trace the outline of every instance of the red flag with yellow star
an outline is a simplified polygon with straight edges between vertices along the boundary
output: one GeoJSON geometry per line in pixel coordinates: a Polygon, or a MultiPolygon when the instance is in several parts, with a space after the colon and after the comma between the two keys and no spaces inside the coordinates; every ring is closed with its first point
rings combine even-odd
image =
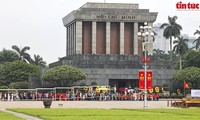
{"type": "Polygon", "coordinates": [[[184,82],[184,89],[190,89],[187,83],[186,82],[185,80],[184,82]]]}

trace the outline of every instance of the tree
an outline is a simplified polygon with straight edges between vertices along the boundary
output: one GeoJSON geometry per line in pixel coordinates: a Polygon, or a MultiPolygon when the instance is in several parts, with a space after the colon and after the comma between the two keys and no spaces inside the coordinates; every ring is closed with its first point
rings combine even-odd
{"type": "Polygon", "coordinates": [[[172,79],[176,81],[181,81],[183,83],[185,81],[190,84],[191,84],[190,88],[195,89],[196,89],[200,88],[200,68],[194,67],[190,67],[180,70],[178,70],[175,75],[174,75],[172,79]]]}
{"type": "Polygon", "coordinates": [[[97,85],[97,84],[94,80],[91,84],[92,86],[97,85]]]}
{"type": "Polygon", "coordinates": [[[0,71],[1,71],[2,79],[0,79],[0,84],[2,85],[6,85],[7,87],[10,83],[15,82],[28,82],[29,77],[33,77],[39,74],[39,67],[35,65],[31,64],[27,64],[26,62],[20,61],[16,61],[12,62],[8,62],[4,63],[1,70],[0,71]]]}
{"type": "Polygon", "coordinates": [[[4,65],[0,63],[0,86],[4,85],[2,83],[4,80],[5,79],[3,74],[4,66],[4,65]]]}
{"type": "Polygon", "coordinates": [[[17,46],[15,44],[14,46],[13,44],[12,49],[16,51],[19,57],[19,60],[22,60],[28,63],[30,62],[30,55],[27,53],[25,52],[28,50],[30,50],[30,47],[26,46],[21,49],[17,46]]]}
{"type": "Polygon", "coordinates": [[[11,62],[19,59],[19,57],[16,52],[15,52],[11,50],[2,49],[4,50],[0,51],[0,63],[9,62],[11,62]]]}
{"type": "MultiPolygon", "coordinates": [[[[200,31],[198,30],[196,30],[194,34],[195,35],[196,34],[200,35],[200,31]]],[[[199,25],[199,27],[200,27],[200,26],[199,25]]]]}
{"type": "Polygon", "coordinates": [[[195,46],[193,46],[197,49],[196,50],[200,48],[200,35],[198,38],[193,41],[194,44],[195,42],[195,46]]]}
{"type": "Polygon", "coordinates": [[[180,68],[181,70],[182,68],[182,59],[183,55],[187,53],[188,49],[188,43],[187,45],[188,39],[184,39],[183,36],[179,36],[181,37],[177,37],[179,38],[172,43],[175,44],[175,45],[173,49],[174,52],[179,55],[180,61],[179,60],[180,68]]]}
{"type": "Polygon", "coordinates": [[[158,49],[153,49],[154,55],[161,55],[165,54],[165,51],[158,49]]]}
{"type": "Polygon", "coordinates": [[[9,88],[16,89],[28,89],[28,82],[26,81],[22,81],[24,82],[13,82],[9,84],[9,88]]]}
{"type": "Polygon", "coordinates": [[[170,58],[169,54],[165,53],[165,51],[158,49],[154,49],[153,52],[156,57],[163,61],[167,61],[171,59],[170,58]]]}
{"type": "MultiPolygon", "coordinates": [[[[193,41],[193,43],[196,43],[195,48],[198,49],[200,48],[200,36],[198,38],[193,41]]],[[[199,30],[196,30],[194,34],[194,35],[198,34],[196,35],[200,35],[200,32],[199,30]]],[[[200,26],[199,25],[199,27],[200,27],[200,26]]]]}
{"type": "Polygon", "coordinates": [[[154,43],[155,40],[155,36],[157,36],[157,33],[154,31],[153,30],[154,36],[152,36],[153,40],[154,43]]]}
{"type": "Polygon", "coordinates": [[[31,63],[32,63],[38,66],[45,67],[46,66],[46,62],[42,60],[44,59],[38,55],[34,55],[34,57],[31,61],[31,63]]]}
{"type": "Polygon", "coordinates": [[[199,67],[200,69],[200,61],[199,63],[200,59],[200,52],[199,51],[192,50],[188,51],[188,52],[185,57],[185,61],[183,65],[183,68],[190,67],[199,67]]]}
{"type": "Polygon", "coordinates": [[[168,22],[170,23],[163,23],[160,27],[160,29],[164,29],[163,35],[166,39],[170,39],[170,59],[172,62],[172,52],[171,54],[172,48],[172,37],[176,38],[177,37],[180,35],[180,30],[182,30],[182,26],[176,23],[177,18],[178,18],[177,16],[173,16],[173,17],[168,16],[168,22]]]}
{"type": "Polygon", "coordinates": [[[78,68],[70,66],[60,66],[53,68],[49,70],[42,75],[42,80],[46,81],[53,84],[53,85],[57,87],[66,86],[71,86],[76,82],[80,80],[82,80],[86,78],[85,72],[84,74],[79,68],[78,68]]]}

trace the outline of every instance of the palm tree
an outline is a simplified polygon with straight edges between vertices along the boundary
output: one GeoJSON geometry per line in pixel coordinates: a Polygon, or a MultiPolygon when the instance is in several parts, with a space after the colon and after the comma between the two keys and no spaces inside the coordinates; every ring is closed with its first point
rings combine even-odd
{"type": "MultiPolygon", "coordinates": [[[[196,44],[195,46],[196,50],[200,48],[200,36],[198,38],[193,41],[193,43],[197,43],[196,44]]],[[[195,36],[196,34],[200,35],[200,32],[199,30],[196,30],[194,34],[195,36]]],[[[199,27],[200,27],[200,26],[199,25],[199,27]]]]}
{"type": "Polygon", "coordinates": [[[161,55],[165,54],[165,51],[158,49],[153,49],[154,54],[157,55],[161,55]]]}
{"type": "Polygon", "coordinates": [[[173,50],[174,52],[179,55],[180,61],[180,69],[182,69],[182,58],[185,53],[187,53],[188,49],[188,43],[187,45],[188,39],[184,39],[183,36],[179,36],[181,37],[177,37],[179,38],[172,43],[176,45],[174,46],[173,50]]]}
{"type": "Polygon", "coordinates": [[[46,62],[42,60],[44,59],[38,55],[34,55],[34,58],[31,60],[33,64],[43,67],[47,66],[46,65],[46,62]]]}
{"type": "Polygon", "coordinates": [[[153,30],[154,36],[152,36],[153,40],[154,43],[155,40],[155,36],[157,36],[157,33],[154,31],[153,30]]]}
{"type": "MultiPolygon", "coordinates": [[[[200,35],[200,31],[198,30],[196,30],[194,34],[195,35],[196,34],[200,35]]],[[[199,25],[199,27],[200,27],[200,26],[199,25]]]]}
{"type": "Polygon", "coordinates": [[[177,18],[178,18],[177,16],[173,16],[173,17],[168,16],[168,22],[170,23],[163,23],[160,27],[160,29],[164,29],[164,31],[163,35],[166,39],[170,39],[170,59],[172,62],[172,37],[176,38],[177,37],[180,35],[180,30],[182,30],[182,26],[176,23],[177,18]]]}
{"type": "Polygon", "coordinates": [[[31,49],[30,48],[29,46],[26,46],[21,49],[17,46],[15,44],[14,46],[13,44],[12,49],[16,51],[19,57],[19,60],[22,60],[28,63],[30,62],[30,56],[27,52],[26,54],[26,51],[31,49]]]}
{"type": "Polygon", "coordinates": [[[19,57],[17,53],[11,50],[2,49],[4,50],[0,51],[0,63],[7,62],[11,62],[19,59],[19,57]]]}

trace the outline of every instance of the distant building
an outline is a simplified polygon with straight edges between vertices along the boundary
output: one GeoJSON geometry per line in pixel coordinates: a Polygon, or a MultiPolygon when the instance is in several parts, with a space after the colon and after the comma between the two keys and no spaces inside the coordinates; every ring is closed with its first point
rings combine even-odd
{"type": "Polygon", "coordinates": [[[195,37],[191,37],[187,34],[183,34],[183,37],[187,39],[188,39],[188,48],[193,48],[195,51],[195,46],[194,48],[195,44],[196,43],[193,43],[196,38],[195,37]]]}
{"type": "Polygon", "coordinates": [[[161,23],[156,23],[158,24],[154,24],[153,27],[154,32],[158,35],[155,36],[155,40],[153,44],[153,49],[159,49],[163,51],[165,51],[165,53],[169,53],[168,52],[170,49],[170,40],[169,39],[165,39],[163,36],[164,29],[160,29],[161,23]]]}

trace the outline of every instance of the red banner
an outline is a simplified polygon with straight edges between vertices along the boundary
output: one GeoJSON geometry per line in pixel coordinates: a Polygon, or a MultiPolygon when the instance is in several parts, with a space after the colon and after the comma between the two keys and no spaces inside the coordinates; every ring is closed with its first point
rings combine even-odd
{"type": "MultiPolygon", "coordinates": [[[[145,84],[144,71],[139,71],[139,87],[140,89],[144,89],[145,87],[143,86],[145,86],[144,82],[145,84]]],[[[152,71],[147,71],[146,77],[147,81],[147,90],[152,89],[152,71]]]]}
{"type": "Polygon", "coordinates": [[[147,71],[147,87],[148,91],[150,89],[152,89],[152,71],[147,71]]]}
{"type": "Polygon", "coordinates": [[[139,71],[139,87],[140,89],[144,89],[144,72],[143,71],[139,71]]]}

